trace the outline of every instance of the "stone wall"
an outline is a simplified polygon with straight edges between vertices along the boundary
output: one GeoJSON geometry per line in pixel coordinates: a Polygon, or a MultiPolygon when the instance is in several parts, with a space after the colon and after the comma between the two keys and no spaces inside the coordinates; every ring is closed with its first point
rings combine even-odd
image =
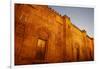
{"type": "Polygon", "coordinates": [[[38,5],[20,4],[15,4],[15,63],[16,65],[23,64],[27,64],[44,63],[62,62],[69,61],[67,62],[74,61],[78,61],[93,60],[93,39],[87,37],[85,33],[79,29],[74,25],[71,22],[69,17],[67,16],[62,16],[58,13],[52,9],[45,5],[38,5]],[[38,44],[38,40],[42,40],[46,42],[44,50],[44,57],[43,54],[39,57],[43,58],[42,60],[36,57],[40,56],[39,55],[39,53],[37,54],[38,49],[37,44],[38,44]]]}

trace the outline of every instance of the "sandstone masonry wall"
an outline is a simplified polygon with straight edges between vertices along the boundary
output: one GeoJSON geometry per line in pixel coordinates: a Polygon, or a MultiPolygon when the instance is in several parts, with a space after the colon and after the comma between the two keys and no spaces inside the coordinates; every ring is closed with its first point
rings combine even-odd
{"type": "Polygon", "coordinates": [[[15,4],[15,63],[16,65],[25,64],[43,63],[63,62],[80,61],[93,60],[93,48],[94,50],[93,38],[89,38],[86,34],[86,32],[82,31],[76,27],[76,26],[72,24],[70,18],[67,16],[62,16],[58,13],[52,9],[45,5],[37,5],[19,4],[15,4]],[[46,45],[42,52],[44,52],[44,54],[37,54],[38,49],[37,44],[39,39],[45,41],[46,43],[46,45]],[[41,55],[41,56],[41,58],[37,57],[39,56],[41,55]],[[40,59],[43,58],[42,60],[40,59]]]}

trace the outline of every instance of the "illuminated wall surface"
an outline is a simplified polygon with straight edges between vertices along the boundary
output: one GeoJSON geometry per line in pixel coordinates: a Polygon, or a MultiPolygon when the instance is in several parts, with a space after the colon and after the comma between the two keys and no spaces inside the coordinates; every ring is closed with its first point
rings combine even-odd
{"type": "Polygon", "coordinates": [[[20,4],[15,4],[15,48],[15,65],[19,65],[34,64],[52,63],[72,62],[89,61],[93,61],[94,59],[94,40],[93,38],[88,36],[85,30],[81,30],[73,24],[71,22],[70,18],[67,16],[62,16],[53,9],[49,7],[46,5],[38,5],[20,4]]]}

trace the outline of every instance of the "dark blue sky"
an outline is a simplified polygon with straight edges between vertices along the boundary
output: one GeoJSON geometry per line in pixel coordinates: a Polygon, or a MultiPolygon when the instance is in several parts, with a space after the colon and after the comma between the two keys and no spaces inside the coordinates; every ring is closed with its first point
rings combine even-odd
{"type": "Polygon", "coordinates": [[[92,8],[86,8],[80,7],[82,8],[78,7],[69,7],[65,6],[67,7],[63,6],[48,6],[52,8],[62,15],[62,16],[65,15],[69,16],[71,20],[71,22],[82,30],[84,29],[88,32],[87,33],[90,37],[94,37],[94,9],[92,8]]]}

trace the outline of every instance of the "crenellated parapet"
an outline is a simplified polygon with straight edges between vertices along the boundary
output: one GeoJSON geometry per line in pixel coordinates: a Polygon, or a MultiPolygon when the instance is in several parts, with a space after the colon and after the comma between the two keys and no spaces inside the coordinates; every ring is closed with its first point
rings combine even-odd
{"type": "Polygon", "coordinates": [[[63,16],[59,13],[53,9],[46,5],[41,5],[19,4],[15,4],[15,19],[14,23],[15,27],[14,32],[15,36],[15,65],[33,64],[44,63],[51,63],[66,62],[83,61],[90,61],[94,60],[94,39],[87,35],[87,32],[84,30],[82,30],[76,26],[71,22],[71,18],[69,16],[65,15],[63,16]]]}

